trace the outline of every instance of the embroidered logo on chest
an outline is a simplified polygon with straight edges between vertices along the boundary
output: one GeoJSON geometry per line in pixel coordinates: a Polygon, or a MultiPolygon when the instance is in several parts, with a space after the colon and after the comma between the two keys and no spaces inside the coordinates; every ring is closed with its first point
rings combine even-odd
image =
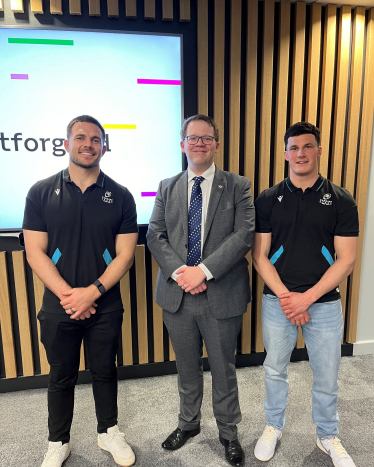
{"type": "Polygon", "coordinates": [[[108,191],[105,194],[105,196],[102,196],[102,200],[107,203],[113,203],[113,199],[111,197],[112,193],[108,191]]]}
{"type": "Polygon", "coordinates": [[[332,205],[331,195],[332,194],[328,193],[322,196],[324,197],[320,199],[319,202],[320,203],[328,206],[332,205]]]}

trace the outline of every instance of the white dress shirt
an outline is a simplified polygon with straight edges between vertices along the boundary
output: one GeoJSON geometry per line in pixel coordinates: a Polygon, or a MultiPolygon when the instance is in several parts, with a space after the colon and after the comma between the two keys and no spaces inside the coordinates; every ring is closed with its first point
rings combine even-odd
{"type": "MultiPolygon", "coordinates": [[[[203,246],[205,227],[206,220],[210,196],[211,190],[212,185],[215,173],[215,165],[214,163],[201,175],[204,179],[200,185],[202,193],[202,210],[201,233],[201,254],[203,250],[203,246]]],[[[192,189],[194,182],[193,178],[197,176],[189,167],[188,170],[188,208],[189,210],[192,189]]],[[[213,277],[208,268],[203,264],[201,263],[197,266],[200,267],[206,276],[206,279],[209,280],[213,278],[213,277]]],[[[176,272],[179,268],[170,276],[175,280],[176,280],[178,276],[176,272]]],[[[186,265],[182,265],[179,267],[186,267],[186,265]]]]}

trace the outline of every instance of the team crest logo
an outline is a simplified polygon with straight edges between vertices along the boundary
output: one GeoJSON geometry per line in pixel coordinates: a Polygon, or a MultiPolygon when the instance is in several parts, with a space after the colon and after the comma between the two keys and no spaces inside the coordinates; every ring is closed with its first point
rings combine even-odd
{"type": "Polygon", "coordinates": [[[319,200],[320,203],[324,205],[332,205],[331,194],[329,193],[325,193],[327,194],[324,194],[322,199],[319,200]]]}
{"type": "Polygon", "coordinates": [[[112,193],[108,191],[106,193],[105,191],[105,196],[102,196],[102,200],[107,203],[113,203],[113,199],[111,197],[112,193]]]}
{"type": "Polygon", "coordinates": [[[60,189],[56,189],[55,192],[58,196],[60,192],[60,189]]]}
{"type": "Polygon", "coordinates": [[[281,202],[283,198],[283,196],[280,196],[276,198],[279,200],[277,201],[281,202]]]}

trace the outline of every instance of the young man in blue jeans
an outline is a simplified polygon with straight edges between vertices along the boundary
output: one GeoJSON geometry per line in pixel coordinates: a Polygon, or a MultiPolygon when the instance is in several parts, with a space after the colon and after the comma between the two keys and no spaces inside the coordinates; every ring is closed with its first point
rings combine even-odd
{"type": "Polygon", "coordinates": [[[265,282],[262,310],[263,339],[267,354],[264,364],[266,393],[265,403],[266,427],[255,448],[255,457],[263,462],[273,458],[277,441],[281,438],[284,425],[288,391],[287,366],[296,343],[299,324],[302,328],[313,375],[313,420],[317,427],[317,446],[331,457],[335,467],[356,467],[337,437],[339,417],[337,412],[338,376],[341,354],[341,344],[343,325],[339,285],[353,270],[356,258],[357,237],[359,232],[357,206],[349,192],[324,178],[318,172],[318,160],[321,154],[319,129],[307,122],[299,122],[290,127],[285,134],[285,158],[289,163],[290,175],[285,180],[260,194],[256,201],[256,235],[252,253],[254,266],[265,282]]]}

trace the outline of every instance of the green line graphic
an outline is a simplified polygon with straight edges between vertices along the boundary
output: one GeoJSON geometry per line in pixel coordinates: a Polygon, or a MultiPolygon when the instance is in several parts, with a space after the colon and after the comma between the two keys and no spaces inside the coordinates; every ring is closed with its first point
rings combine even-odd
{"type": "Polygon", "coordinates": [[[71,40],[64,40],[42,39],[38,39],[16,38],[8,38],[8,43],[27,44],[37,44],[58,45],[64,45],[73,46],[75,41],[71,40]]]}

